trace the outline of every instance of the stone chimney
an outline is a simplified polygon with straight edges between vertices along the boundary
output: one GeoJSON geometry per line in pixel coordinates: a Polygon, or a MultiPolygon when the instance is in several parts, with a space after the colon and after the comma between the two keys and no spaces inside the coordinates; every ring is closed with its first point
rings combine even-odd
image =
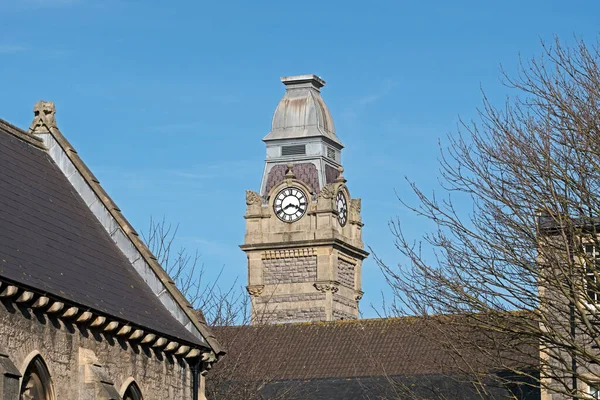
{"type": "Polygon", "coordinates": [[[308,88],[313,89],[319,92],[326,82],[321,78],[313,74],[304,74],[306,75],[289,76],[280,78],[282,83],[285,85],[288,91],[293,89],[304,88],[308,88]]]}

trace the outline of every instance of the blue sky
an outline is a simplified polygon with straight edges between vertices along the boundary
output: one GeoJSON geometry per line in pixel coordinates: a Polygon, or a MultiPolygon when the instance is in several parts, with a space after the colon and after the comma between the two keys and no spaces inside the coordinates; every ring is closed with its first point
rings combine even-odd
{"type": "MultiPolygon", "coordinates": [[[[540,42],[558,35],[567,43],[577,35],[591,42],[597,39],[600,5],[597,1],[512,0],[498,1],[278,1],[34,0],[0,0],[0,117],[26,129],[31,121],[33,104],[40,99],[56,102],[58,125],[138,231],[145,231],[151,216],[180,224],[178,244],[200,251],[209,276],[224,267],[223,286],[238,278],[241,285],[246,283],[246,257],[237,246],[243,242],[246,189],[258,190],[266,151],[261,138],[269,131],[272,114],[284,91],[279,76],[314,73],[328,81],[322,93],[332,113],[338,135],[346,147],[342,155],[351,195],[363,198],[364,241],[390,263],[402,262],[386,224],[399,215],[409,236],[419,238],[427,227],[401,207],[395,193],[412,200],[405,176],[429,190],[437,188],[439,141],[457,130],[458,116],[470,120],[481,103],[481,88],[499,105],[509,91],[499,83],[499,66],[515,72],[520,54],[525,60],[540,54],[540,42]]],[[[377,315],[369,306],[381,307],[381,292],[390,296],[382,275],[371,257],[364,263],[362,311],[367,318],[377,315]]]]}

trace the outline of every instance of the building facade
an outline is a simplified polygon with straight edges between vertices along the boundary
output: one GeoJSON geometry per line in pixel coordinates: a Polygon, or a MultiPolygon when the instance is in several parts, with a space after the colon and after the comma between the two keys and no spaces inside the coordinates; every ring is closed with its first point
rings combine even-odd
{"type": "Polygon", "coordinates": [[[270,323],[312,321],[326,321],[358,318],[358,303],[363,293],[361,289],[361,262],[367,257],[362,240],[361,199],[352,197],[344,177],[341,158],[343,145],[336,135],[332,117],[319,91],[326,83],[314,74],[280,78],[287,90],[274,112],[271,131],[263,140],[266,145],[266,161],[259,192],[246,191],[246,232],[244,244],[240,247],[248,255],[248,291],[251,296],[253,321],[270,323]]]}
{"type": "Polygon", "coordinates": [[[4,400],[126,400],[203,399],[203,375],[224,352],[204,322],[198,319],[195,312],[84,163],[56,126],[54,103],[40,102],[34,107],[35,119],[27,132],[0,119],[0,264],[0,398],[4,400]]]}

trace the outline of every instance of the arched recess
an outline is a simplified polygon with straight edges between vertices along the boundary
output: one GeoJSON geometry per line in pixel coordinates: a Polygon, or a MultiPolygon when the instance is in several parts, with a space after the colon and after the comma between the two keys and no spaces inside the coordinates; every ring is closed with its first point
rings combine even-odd
{"type": "Polygon", "coordinates": [[[123,400],[143,400],[143,395],[142,397],[141,391],[136,383],[132,380],[128,385],[123,395],[123,400]]]}
{"type": "Polygon", "coordinates": [[[55,396],[51,377],[45,362],[40,355],[36,355],[30,361],[23,375],[20,391],[20,400],[55,400],[55,396]]]}

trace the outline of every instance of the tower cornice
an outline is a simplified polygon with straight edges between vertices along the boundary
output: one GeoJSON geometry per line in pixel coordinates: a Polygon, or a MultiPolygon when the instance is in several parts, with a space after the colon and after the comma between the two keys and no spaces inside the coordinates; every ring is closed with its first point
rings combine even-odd
{"type": "Polygon", "coordinates": [[[340,239],[334,238],[329,239],[316,239],[312,240],[290,241],[269,242],[261,243],[238,245],[244,251],[256,251],[278,249],[288,249],[312,247],[317,247],[332,246],[337,249],[344,250],[351,256],[356,258],[362,260],[368,257],[370,253],[358,247],[350,245],[350,244],[340,239]]]}

